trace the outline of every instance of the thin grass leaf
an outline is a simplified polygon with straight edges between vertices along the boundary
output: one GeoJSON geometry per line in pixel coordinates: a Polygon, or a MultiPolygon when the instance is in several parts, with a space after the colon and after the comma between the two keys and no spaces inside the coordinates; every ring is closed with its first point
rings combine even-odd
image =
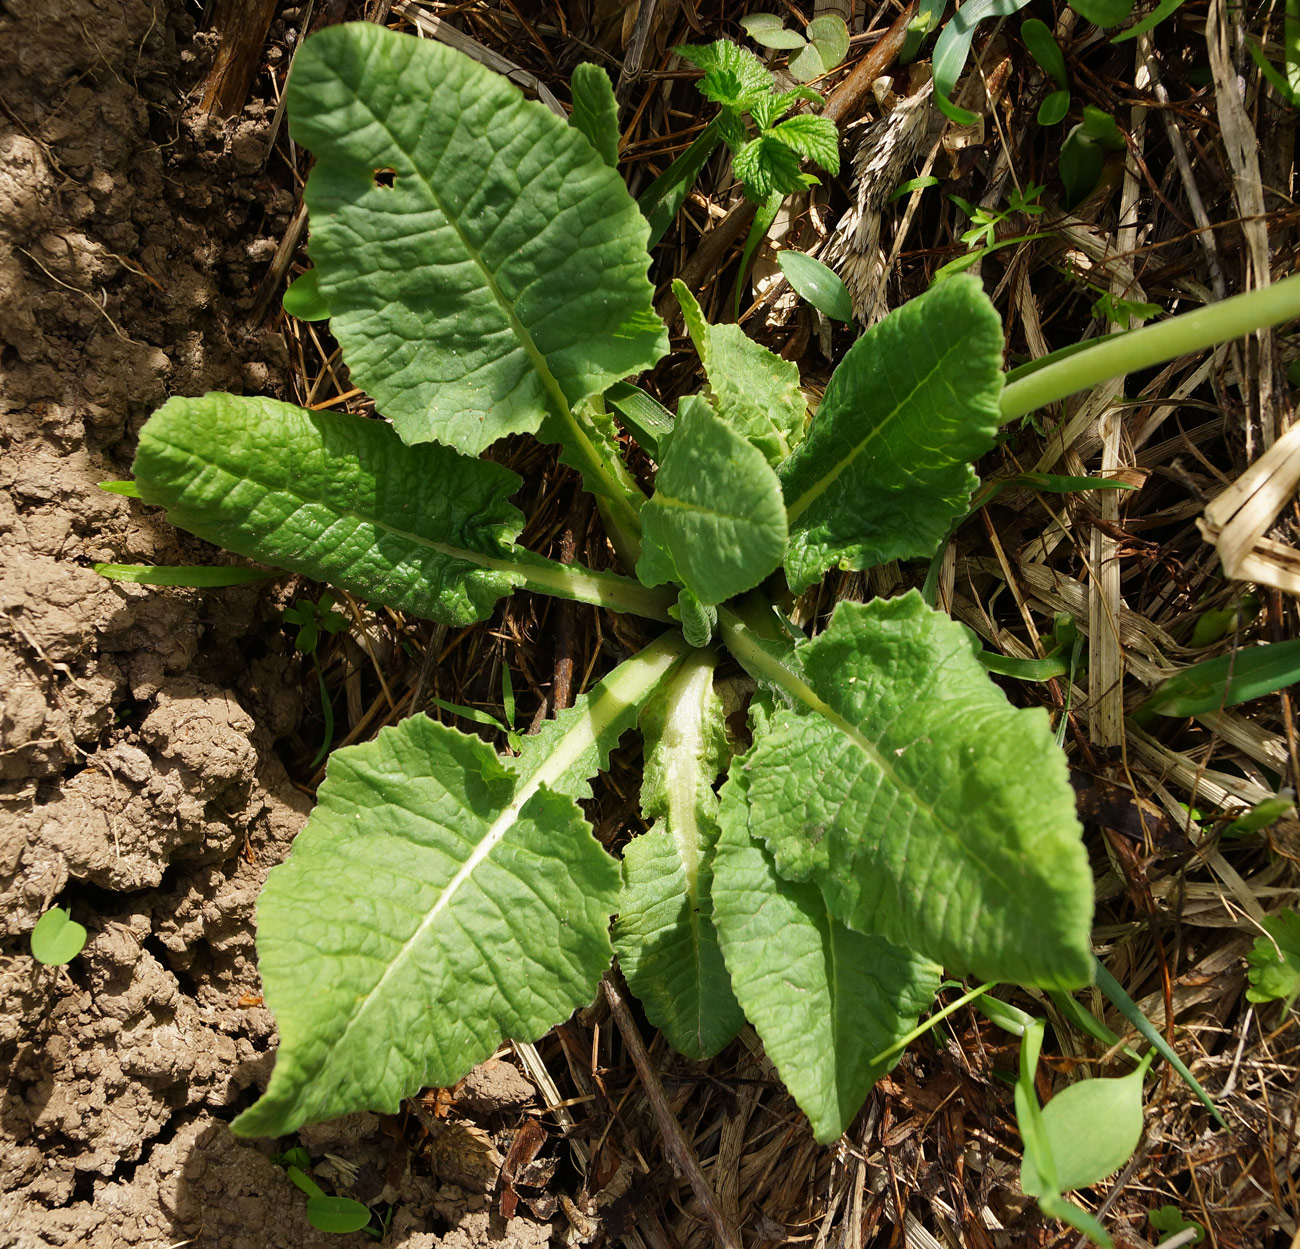
{"type": "Polygon", "coordinates": [[[1235,650],[1231,653],[1192,665],[1162,683],[1134,714],[1141,721],[1157,715],[1181,718],[1216,711],[1266,696],[1300,681],[1300,639],[1235,650]]]}
{"type": "Polygon", "coordinates": [[[1120,1012],[1175,1070],[1220,1125],[1227,1130],[1228,1123],[1214,1105],[1209,1096],[1161,1034],[1142,1013],[1121,985],[1099,960],[1094,959],[1096,985],[1120,1012]]]}
{"type": "Polygon", "coordinates": [[[157,586],[176,586],[194,588],[215,588],[241,585],[282,576],[283,572],[246,568],[207,566],[160,566],[96,563],[91,565],[95,572],[110,580],[157,586]]]}

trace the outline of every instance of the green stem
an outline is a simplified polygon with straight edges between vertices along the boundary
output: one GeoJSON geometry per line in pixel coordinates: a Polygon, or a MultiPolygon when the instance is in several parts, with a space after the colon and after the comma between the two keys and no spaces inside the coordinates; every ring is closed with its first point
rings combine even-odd
{"type": "Polygon", "coordinates": [[[718,608],[718,624],[720,635],[731,654],[754,679],[778,688],[791,698],[808,706],[819,710],[826,705],[815,693],[783,660],[793,653],[793,644],[783,633],[769,606],[758,595],[751,595],[718,608]]]}
{"type": "Polygon", "coordinates": [[[635,580],[612,573],[594,571],[579,565],[566,565],[518,548],[509,560],[483,561],[503,571],[522,571],[525,576],[524,588],[549,595],[603,607],[611,611],[635,615],[668,623],[675,623],[667,609],[676,602],[675,593],[667,588],[648,589],[635,580]]]}
{"type": "Polygon", "coordinates": [[[564,426],[563,433],[557,437],[562,449],[561,459],[579,471],[588,489],[595,495],[611,541],[627,569],[634,568],[640,554],[640,534],[639,505],[645,498],[622,462],[602,453],[601,440],[589,423],[568,407],[557,387],[552,392],[554,418],[564,426]]]}
{"type": "Polygon", "coordinates": [[[1001,398],[1001,420],[1007,422],[1077,392],[1090,389],[1106,381],[1194,352],[1300,316],[1300,273],[1270,285],[1118,336],[1055,362],[1005,386],[1001,398]]]}

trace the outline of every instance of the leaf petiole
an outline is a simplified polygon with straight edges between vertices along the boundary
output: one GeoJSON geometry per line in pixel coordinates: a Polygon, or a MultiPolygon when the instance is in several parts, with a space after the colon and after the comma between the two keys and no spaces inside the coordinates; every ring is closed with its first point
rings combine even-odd
{"type": "Polygon", "coordinates": [[[1258,289],[1110,338],[1005,385],[1000,400],[1001,420],[1005,423],[1075,393],[1116,378],[1300,316],[1300,273],[1258,289]]]}

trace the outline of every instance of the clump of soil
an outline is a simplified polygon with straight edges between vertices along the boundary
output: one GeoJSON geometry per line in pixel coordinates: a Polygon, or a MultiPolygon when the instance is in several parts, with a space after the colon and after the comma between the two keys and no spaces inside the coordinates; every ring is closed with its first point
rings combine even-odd
{"type": "MultiPolygon", "coordinates": [[[[255,98],[224,124],[197,105],[217,44],[180,0],[42,0],[20,7],[0,3],[0,501],[0,1075],[0,1246],[156,1246],[195,1242],[239,1249],[373,1244],[367,1236],[318,1233],[268,1142],[239,1141],[226,1124],[266,1083],[275,1033],[254,965],[253,908],[268,871],[285,856],[311,805],[282,767],[275,744],[294,734],[316,689],[280,622],[291,588],[161,589],[107,581],[93,563],[212,564],[228,557],[171,529],[158,514],[97,484],[127,477],[140,425],[170,394],[282,393],[289,359],[279,327],[254,317],[256,287],[298,204],[288,172],[266,161],[273,105],[255,98]],[[90,932],[85,950],[65,968],[43,968],[30,955],[27,937],[38,916],[57,902],[90,932]]],[[[550,1223],[496,1215],[489,1195],[437,1180],[408,1150],[399,1126],[366,1114],[300,1134],[324,1184],[392,1213],[386,1243],[420,1249],[436,1244],[547,1243],[550,1223]]],[[[303,10],[283,7],[272,29],[271,60],[286,64],[303,10]]],[[[479,1089],[488,1119],[532,1094],[522,1076],[508,1097],[479,1089]]]]}
{"type": "Polygon", "coordinates": [[[161,591],[106,581],[91,569],[92,562],[209,563],[219,558],[131,500],[100,490],[95,483],[127,477],[136,433],[148,414],[171,394],[275,389],[286,359],[280,333],[250,325],[251,292],[296,204],[262,165],[270,112],[257,103],[230,124],[212,123],[187,101],[214,52],[182,3],[44,1],[0,10],[0,374],[0,528],[5,554],[0,573],[0,1061],[5,1080],[0,1110],[0,1244],[169,1245],[202,1233],[205,1244],[300,1245],[321,1241],[280,1169],[254,1146],[234,1140],[224,1124],[268,1066],[273,1021],[260,1003],[250,924],[257,891],[305,818],[307,800],[289,784],[273,746],[301,716],[300,674],[268,590],[161,591]],[[65,970],[41,968],[28,954],[26,936],[38,916],[56,901],[89,929],[87,949],[65,970]]]}

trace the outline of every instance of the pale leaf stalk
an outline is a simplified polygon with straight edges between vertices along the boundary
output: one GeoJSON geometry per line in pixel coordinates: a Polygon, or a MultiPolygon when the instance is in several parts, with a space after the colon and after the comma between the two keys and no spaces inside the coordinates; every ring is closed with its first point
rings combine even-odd
{"type": "Polygon", "coordinates": [[[1300,316],[1300,273],[1264,287],[1125,333],[1063,358],[1006,385],[1001,394],[1000,415],[1005,423],[1080,391],[1090,389],[1110,379],[1120,377],[1300,316]]]}
{"type": "Polygon", "coordinates": [[[604,679],[589,704],[587,714],[575,720],[557,740],[548,744],[545,753],[528,749],[529,738],[515,766],[522,779],[515,805],[520,807],[541,783],[563,792],[565,775],[589,752],[600,743],[611,728],[629,709],[641,706],[691,649],[679,633],[671,630],[627,660],[604,679]]]}
{"type": "Polygon", "coordinates": [[[699,926],[698,891],[701,849],[705,838],[699,819],[700,761],[706,751],[705,713],[711,691],[716,656],[706,651],[695,651],[683,663],[673,681],[669,696],[669,709],[662,729],[662,742],[667,751],[664,782],[668,819],[683,867],[691,900],[690,915],[692,924],[699,926]]]}
{"type": "Polygon", "coordinates": [[[603,453],[600,439],[583,419],[570,408],[543,362],[538,368],[543,375],[554,414],[564,429],[563,443],[566,461],[578,470],[594,495],[611,542],[626,568],[634,568],[641,552],[639,506],[645,499],[624,464],[614,456],[603,453]]]}
{"type": "Polygon", "coordinates": [[[525,578],[521,587],[548,595],[603,607],[610,611],[635,615],[668,623],[675,623],[668,610],[675,601],[675,595],[665,588],[647,588],[630,578],[607,572],[594,571],[578,565],[564,565],[518,547],[510,558],[495,559],[483,556],[482,562],[495,570],[522,572],[525,578]]]}

